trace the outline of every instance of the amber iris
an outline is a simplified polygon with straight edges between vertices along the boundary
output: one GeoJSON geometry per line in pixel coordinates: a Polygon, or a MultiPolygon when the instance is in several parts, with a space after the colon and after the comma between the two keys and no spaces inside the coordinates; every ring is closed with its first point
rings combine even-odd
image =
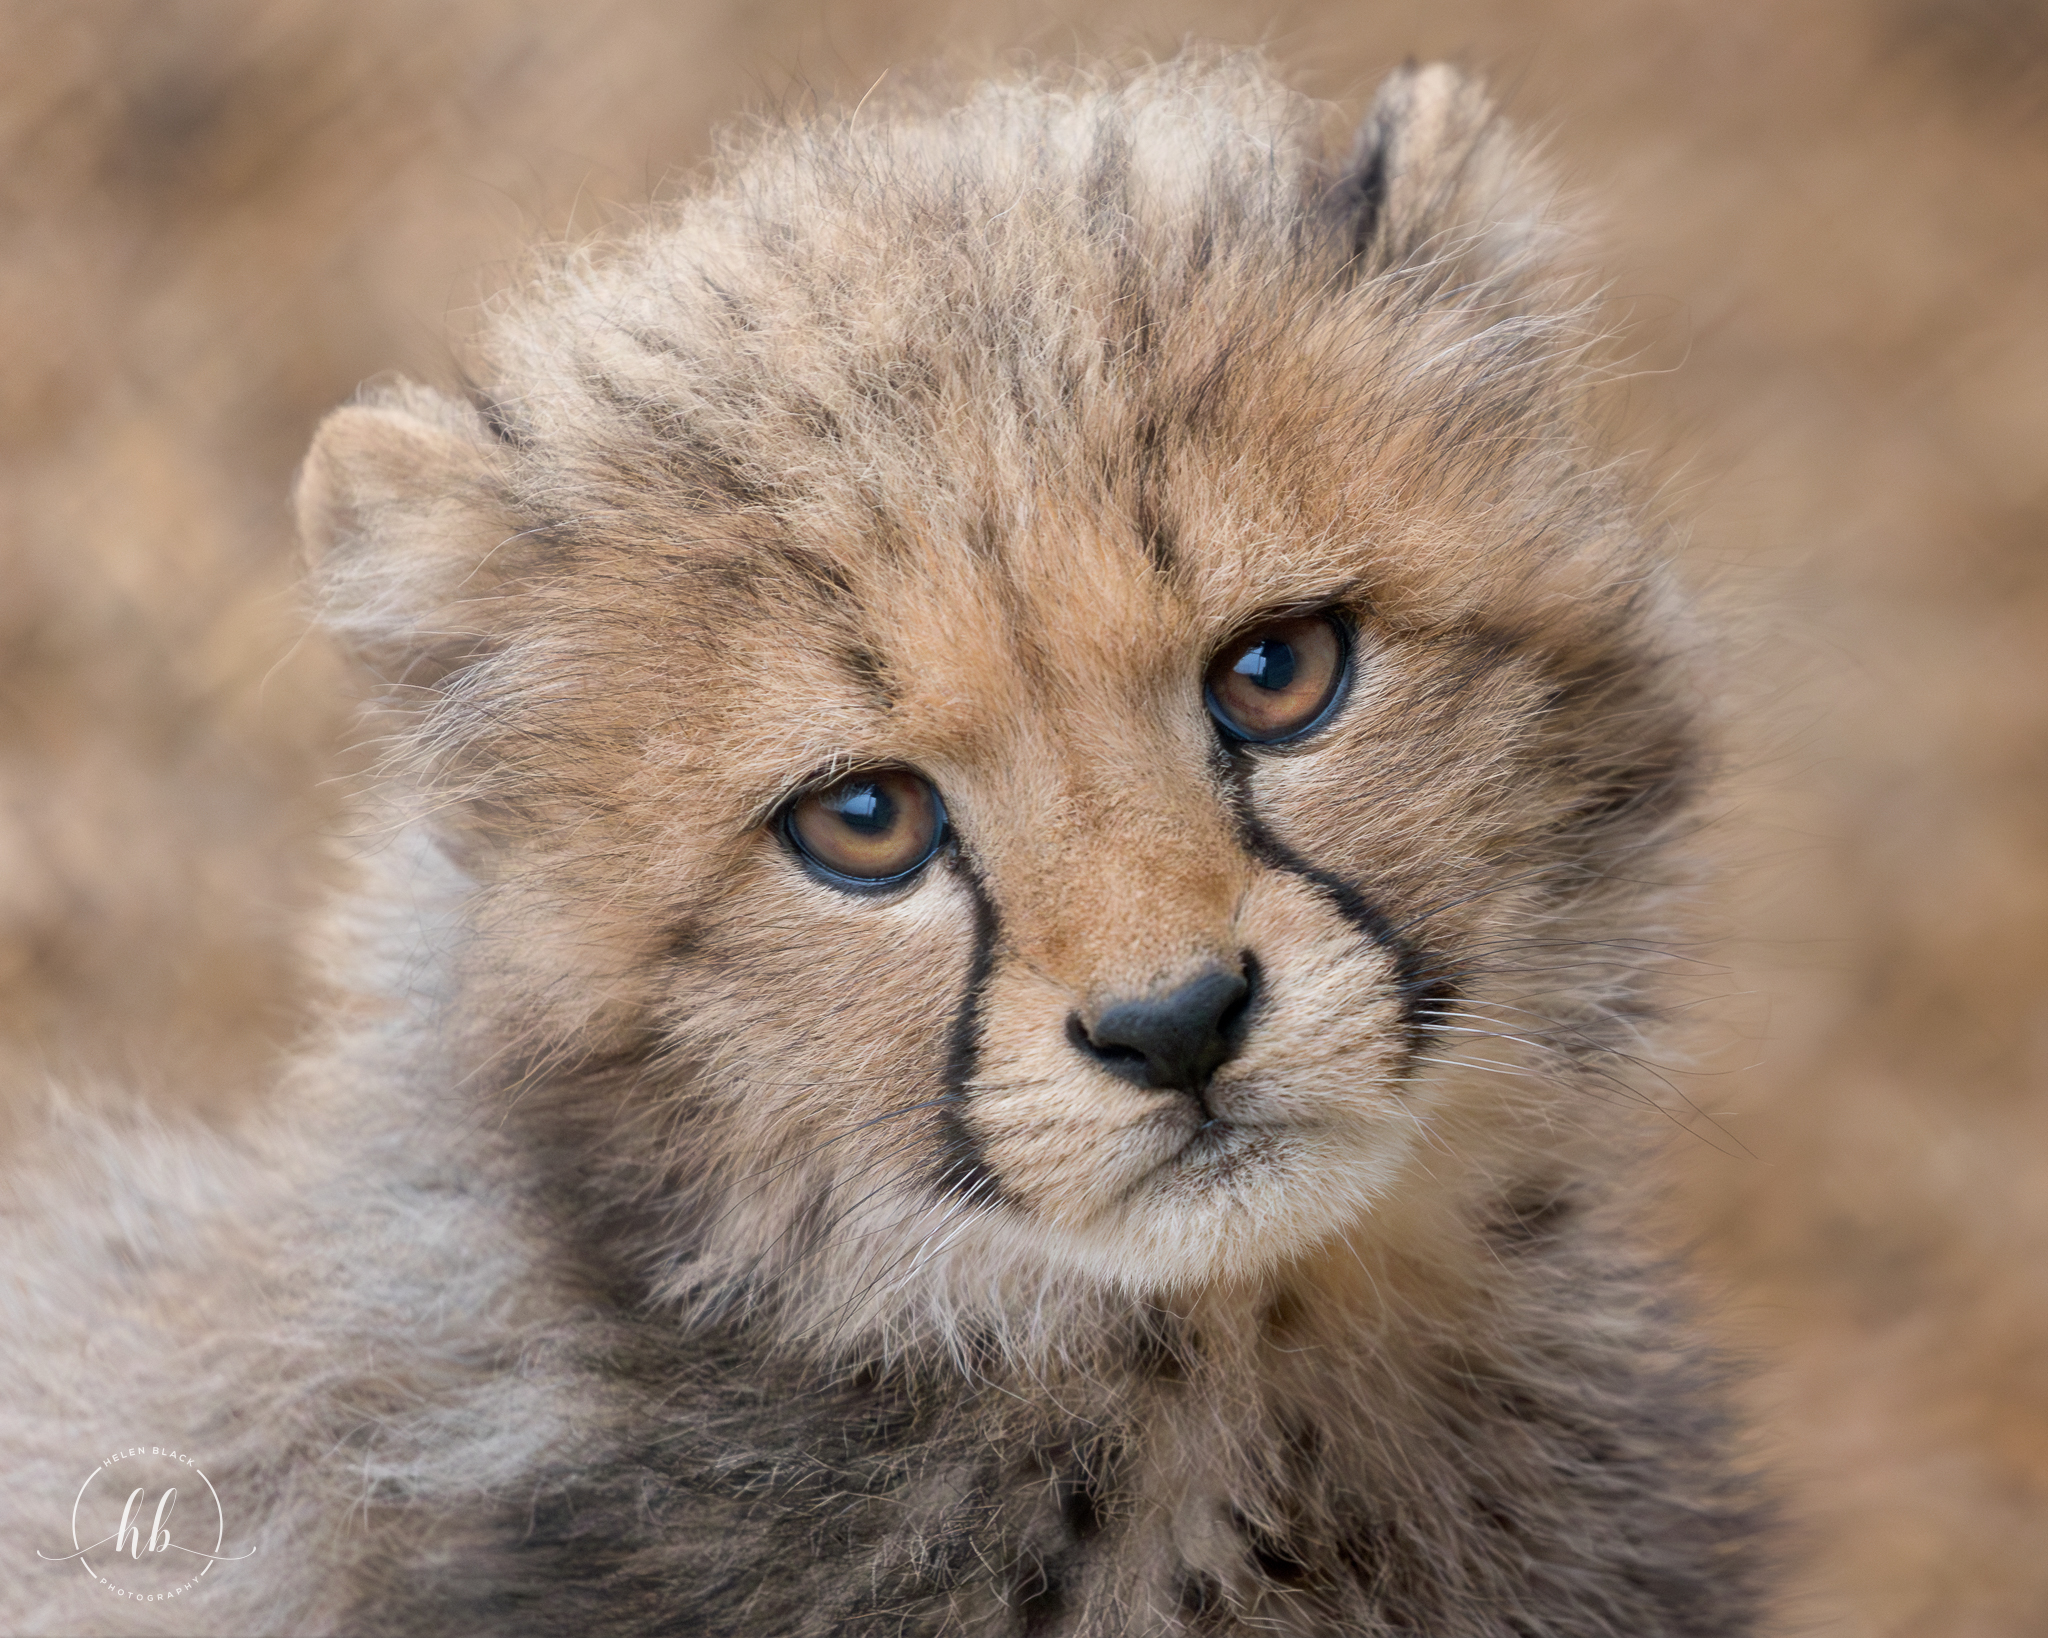
{"type": "Polygon", "coordinates": [[[1237,636],[1220,651],[1205,675],[1205,699],[1212,715],[1231,738],[1258,743],[1274,743],[1295,738],[1318,726],[1333,710],[1345,679],[1350,647],[1345,629],[1332,615],[1318,614],[1272,618],[1237,636]]]}
{"type": "Polygon", "coordinates": [[[802,856],[829,877],[857,886],[890,885],[914,873],[936,852],[944,833],[944,812],[935,789],[920,776],[905,769],[855,775],[801,797],[789,808],[784,823],[785,833],[802,856]]]}

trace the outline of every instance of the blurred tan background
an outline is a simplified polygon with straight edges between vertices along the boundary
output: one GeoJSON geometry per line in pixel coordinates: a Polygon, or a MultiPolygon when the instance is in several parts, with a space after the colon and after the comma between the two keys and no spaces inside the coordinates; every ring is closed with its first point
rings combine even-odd
{"type": "Polygon", "coordinates": [[[1674,1221],[1721,1287],[1724,1333],[1761,1362],[1751,1393],[1764,1452],[1785,1467],[1807,1535],[1788,1630],[1934,1636],[2048,1633],[2048,67],[2048,0],[1565,0],[957,5],[934,0],[585,0],[579,6],[411,0],[0,0],[0,1080],[105,1079],[222,1115],[249,1099],[293,1029],[303,985],[293,931],[341,818],[347,679],[331,654],[302,636],[284,495],[315,419],[368,375],[395,368],[446,381],[468,310],[531,238],[587,230],[703,161],[713,125],[736,111],[818,94],[856,97],[889,67],[992,49],[1169,51],[1185,36],[1264,44],[1308,89],[1357,104],[1402,57],[1451,55],[1485,69],[1604,215],[1616,299],[1633,318],[1628,436],[1665,452],[1702,580],[1764,611],[1730,679],[1741,721],[1714,840],[1732,867],[1710,911],[1726,980],[1687,1092],[1718,1120],[1673,1143],[1674,1221]]]}

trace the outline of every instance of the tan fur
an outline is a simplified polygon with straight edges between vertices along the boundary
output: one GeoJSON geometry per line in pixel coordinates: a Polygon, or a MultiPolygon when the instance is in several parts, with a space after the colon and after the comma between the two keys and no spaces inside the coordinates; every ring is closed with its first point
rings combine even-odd
{"type": "MultiPolygon", "coordinates": [[[[1684,606],[1625,473],[1591,442],[1582,402],[1599,349],[1540,170],[1473,83],[1440,66],[1390,78],[1353,148],[1252,60],[1195,58],[1124,78],[988,85],[960,107],[877,104],[760,136],[730,154],[722,178],[610,247],[566,254],[497,304],[477,352],[475,407],[409,384],[375,390],[324,424],[297,491],[322,617],[381,677],[385,837],[331,933],[342,1001],[275,1130],[217,1155],[167,1135],[86,1166],[105,1138],[59,1130],[37,1168],[72,1172],[21,1225],[20,1396],[4,1431],[42,1496],[73,1450],[116,1435],[66,1381],[120,1313],[149,1366],[134,1409],[215,1446],[264,1552],[208,1591],[216,1630],[649,1630],[693,1610],[704,1631],[1746,1632],[1758,1571],[1710,1380],[1607,1180],[1635,1149],[1623,1055],[1651,1014],[1675,839],[1701,761],[1684,606]],[[1337,716],[1301,746],[1228,756],[1200,698],[1208,658],[1263,614],[1331,606],[1355,623],[1356,678],[1337,716]],[[1250,1034],[1208,1093],[1222,1136],[1197,1142],[1198,1110],[1103,1074],[1065,1031],[1246,952],[1261,974],[1250,1034]],[[772,824],[791,795],[842,771],[915,767],[942,791],[958,843],[900,892],[850,895],[807,874],[772,824]],[[124,1200],[157,1199],[168,1224],[113,1243],[66,1243],[124,1200]]],[[[101,1615],[47,1579],[20,1606],[23,1631],[101,1615]]]]}

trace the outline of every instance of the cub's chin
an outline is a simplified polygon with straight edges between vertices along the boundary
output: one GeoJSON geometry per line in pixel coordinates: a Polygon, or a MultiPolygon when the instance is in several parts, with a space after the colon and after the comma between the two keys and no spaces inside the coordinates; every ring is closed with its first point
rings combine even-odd
{"type": "Polygon", "coordinates": [[[1052,1260],[1138,1296],[1187,1297],[1214,1288],[1259,1285],[1332,1241],[1359,1233],[1386,1204],[1411,1169],[1419,1131],[1414,1115],[1383,1094],[1384,1109],[1340,1108],[1314,1119],[1291,1115],[1246,1087],[1217,1090],[1208,1110],[1164,1110],[1102,1150],[1084,1177],[1063,1177],[1056,1201],[1020,1206],[1038,1228],[1052,1260]],[[1084,1192],[1094,1195],[1094,1209],[1076,1209],[1084,1192]]]}

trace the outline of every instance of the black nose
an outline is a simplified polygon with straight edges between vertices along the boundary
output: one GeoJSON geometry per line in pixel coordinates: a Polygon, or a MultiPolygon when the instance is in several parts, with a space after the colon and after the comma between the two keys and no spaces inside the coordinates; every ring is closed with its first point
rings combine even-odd
{"type": "Polygon", "coordinates": [[[1256,965],[1247,957],[1244,973],[1213,969],[1163,997],[1114,1003],[1105,1009],[1091,1028],[1076,1015],[1068,1019],[1068,1039],[1111,1073],[1140,1086],[1200,1093],[1216,1069],[1236,1052],[1258,975],[1256,965]]]}

